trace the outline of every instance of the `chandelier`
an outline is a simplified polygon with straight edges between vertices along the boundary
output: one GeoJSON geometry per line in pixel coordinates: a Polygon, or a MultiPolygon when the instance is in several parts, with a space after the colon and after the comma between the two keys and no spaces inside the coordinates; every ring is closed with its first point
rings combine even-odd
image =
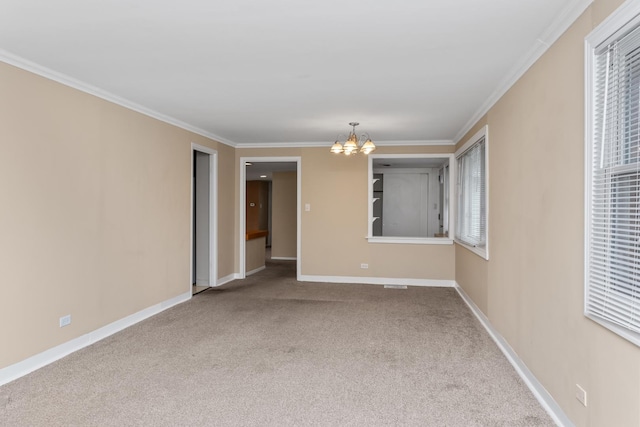
{"type": "Polygon", "coordinates": [[[370,138],[368,134],[364,133],[359,139],[355,132],[355,127],[360,124],[357,122],[350,122],[349,125],[353,128],[343,145],[337,139],[331,148],[331,153],[340,154],[342,153],[348,156],[360,152],[365,154],[369,154],[376,149],[375,145],[370,138]]]}

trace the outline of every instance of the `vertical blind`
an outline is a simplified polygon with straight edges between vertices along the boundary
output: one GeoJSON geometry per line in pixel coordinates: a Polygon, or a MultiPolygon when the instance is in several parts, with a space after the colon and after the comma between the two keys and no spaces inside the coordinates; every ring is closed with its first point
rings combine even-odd
{"type": "Polygon", "coordinates": [[[458,174],[458,182],[457,219],[455,233],[457,239],[471,246],[482,248],[486,246],[486,239],[485,172],[485,138],[483,137],[457,158],[458,174]]]}
{"type": "Polygon", "coordinates": [[[640,346],[640,120],[640,26],[612,42],[596,49],[593,88],[593,141],[591,147],[590,166],[589,223],[589,240],[587,244],[587,276],[585,306],[585,313],[593,318],[605,320],[625,330],[627,338],[640,346]]]}

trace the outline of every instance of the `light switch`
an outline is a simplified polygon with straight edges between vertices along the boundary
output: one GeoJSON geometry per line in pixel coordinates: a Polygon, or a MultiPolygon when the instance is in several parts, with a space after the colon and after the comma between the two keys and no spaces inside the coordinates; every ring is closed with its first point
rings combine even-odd
{"type": "Polygon", "coordinates": [[[308,212],[311,210],[310,204],[306,203],[308,204],[305,204],[305,211],[308,212]]]}

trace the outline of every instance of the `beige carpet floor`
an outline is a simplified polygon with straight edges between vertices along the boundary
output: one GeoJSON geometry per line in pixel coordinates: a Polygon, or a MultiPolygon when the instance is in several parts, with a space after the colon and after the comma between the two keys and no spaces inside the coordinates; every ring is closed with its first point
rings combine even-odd
{"type": "Polygon", "coordinates": [[[462,426],[550,426],[554,424],[453,289],[442,288],[385,289],[381,286],[361,285],[296,283],[294,262],[270,262],[267,269],[247,279],[198,294],[194,298],[0,388],[0,426],[462,426]]]}

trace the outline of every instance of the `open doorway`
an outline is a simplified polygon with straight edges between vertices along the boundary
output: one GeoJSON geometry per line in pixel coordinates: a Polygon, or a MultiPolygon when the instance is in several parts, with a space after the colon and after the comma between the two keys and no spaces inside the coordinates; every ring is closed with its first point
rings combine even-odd
{"type": "Polygon", "coordinates": [[[217,212],[217,152],[207,147],[192,144],[192,162],[191,243],[191,284],[192,294],[196,294],[216,285],[217,275],[217,222],[216,218],[217,212]]]}
{"type": "Polygon", "coordinates": [[[241,214],[239,239],[240,243],[240,274],[242,278],[266,268],[271,260],[295,262],[297,276],[300,272],[300,180],[301,182],[300,157],[242,157],[240,161],[240,210],[241,214]]]}

